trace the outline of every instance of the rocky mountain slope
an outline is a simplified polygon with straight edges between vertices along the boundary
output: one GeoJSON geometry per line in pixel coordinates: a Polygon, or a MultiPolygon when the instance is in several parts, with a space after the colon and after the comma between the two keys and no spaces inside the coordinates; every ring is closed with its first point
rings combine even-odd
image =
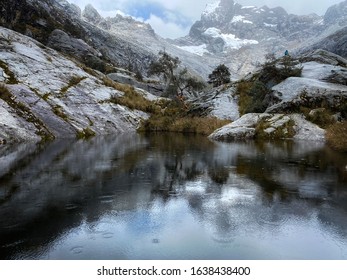
{"type": "MultiPolygon", "coordinates": [[[[220,0],[212,4],[208,5],[203,13],[200,20],[193,25],[188,36],[176,40],[176,43],[182,48],[202,56],[211,56],[218,57],[224,61],[234,74],[245,74],[253,70],[257,64],[263,62],[265,54],[270,53],[274,53],[278,55],[283,55],[285,50],[293,52],[312,44],[321,40],[330,41],[331,38],[324,39],[335,32],[339,31],[342,27],[346,26],[347,18],[345,11],[347,8],[347,0],[330,8],[323,17],[315,14],[300,16],[287,13],[284,9],[279,7],[271,9],[267,7],[243,6],[232,0],[220,0]]],[[[323,48],[327,45],[328,50],[333,51],[328,43],[321,43],[319,47],[323,48]]],[[[345,34],[345,31],[341,30],[340,33],[345,34]]],[[[338,53],[343,55],[343,50],[338,53]]]]}
{"type": "Polygon", "coordinates": [[[29,36],[48,46],[75,58],[90,67],[108,73],[114,71],[119,67],[140,72],[146,77],[149,64],[157,56],[159,51],[164,49],[172,55],[180,57],[183,64],[194,72],[204,76],[211,71],[212,67],[207,59],[202,59],[173,45],[154,33],[153,29],[149,25],[136,21],[131,18],[118,15],[114,18],[104,18],[89,4],[82,12],[79,7],[64,0],[0,0],[0,5],[3,11],[0,17],[0,25],[29,36]]]}
{"type": "Polygon", "coordinates": [[[38,140],[56,137],[87,137],[96,134],[110,134],[135,131],[141,119],[147,118],[147,114],[110,102],[110,98],[124,96],[123,92],[105,84],[105,76],[65,57],[52,49],[48,48],[35,40],[5,28],[0,27],[0,79],[1,84],[0,91],[0,141],[10,142],[29,139],[38,140]]]}

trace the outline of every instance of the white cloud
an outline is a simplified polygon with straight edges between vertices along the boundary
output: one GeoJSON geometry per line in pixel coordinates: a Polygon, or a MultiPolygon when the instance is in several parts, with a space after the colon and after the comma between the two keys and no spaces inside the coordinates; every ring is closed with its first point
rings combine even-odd
{"type": "Polygon", "coordinates": [[[152,14],[149,19],[145,21],[145,22],[150,24],[157,34],[164,38],[170,38],[172,39],[184,36],[188,34],[190,27],[185,27],[173,22],[163,20],[163,19],[157,16],[152,14]]]}

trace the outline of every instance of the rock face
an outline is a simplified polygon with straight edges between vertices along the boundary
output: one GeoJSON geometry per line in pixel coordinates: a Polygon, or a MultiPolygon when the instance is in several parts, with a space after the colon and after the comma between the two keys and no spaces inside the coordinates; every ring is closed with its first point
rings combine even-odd
{"type": "Polygon", "coordinates": [[[92,57],[102,57],[102,54],[94,49],[81,39],[77,39],[70,36],[65,32],[61,30],[57,29],[51,33],[49,37],[47,46],[51,47],[63,53],[65,53],[78,58],[82,60],[87,56],[92,57]]]}
{"type": "Polygon", "coordinates": [[[131,111],[126,107],[108,102],[111,96],[122,96],[123,93],[111,87],[106,86],[103,82],[103,75],[96,72],[85,71],[77,64],[65,58],[55,51],[34,40],[4,28],[0,27],[0,47],[7,45],[0,54],[0,65],[3,81],[7,84],[1,86],[1,107],[0,122],[1,128],[0,137],[8,142],[29,139],[37,140],[48,137],[76,137],[76,135],[93,134],[110,134],[135,131],[142,119],[147,118],[147,114],[135,110],[131,111]]]}
{"type": "Polygon", "coordinates": [[[317,49],[322,49],[336,54],[347,59],[347,27],[344,27],[336,32],[321,40],[317,42],[312,45],[307,47],[300,51],[302,53],[308,52],[309,51],[313,51],[317,49]]]}
{"type": "Polygon", "coordinates": [[[340,3],[332,6],[328,9],[324,16],[324,19],[325,23],[330,24],[338,23],[341,27],[342,26],[347,24],[347,1],[344,1],[340,3]]]}
{"type": "Polygon", "coordinates": [[[193,106],[192,111],[199,111],[200,114],[205,114],[221,119],[230,120],[234,121],[240,117],[238,110],[238,99],[235,93],[235,87],[230,87],[220,86],[204,93],[200,93],[198,97],[188,100],[193,106]]]}

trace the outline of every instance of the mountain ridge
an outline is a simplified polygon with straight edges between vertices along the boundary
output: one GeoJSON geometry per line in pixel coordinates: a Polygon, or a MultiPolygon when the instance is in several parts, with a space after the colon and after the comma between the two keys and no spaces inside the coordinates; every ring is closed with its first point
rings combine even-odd
{"type": "Polygon", "coordinates": [[[230,69],[233,76],[237,78],[254,70],[256,66],[264,61],[265,54],[270,53],[283,54],[286,49],[293,52],[305,47],[313,41],[318,42],[317,33],[324,34],[325,38],[342,28],[347,17],[342,12],[347,5],[347,0],[329,8],[323,18],[316,15],[298,16],[289,14],[281,7],[274,8],[249,6],[243,6],[231,0],[218,1],[210,5],[202,14],[200,20],[192,25],[189,35],[175,40],[166,40],[157,35],[149,24],[137,21],[130,17],[118,15],[112,18],[103,18],[93,6],[87,5],[83,11],[77,6],[64,0],[14,0],[9,3],[5,0],[1,0],[0,4],[3,8],[4,12],[0,20],[1,25],[15,30],[38,40],[42,43],[73,56],[88,66],[104,72],[113,67],[121,67],[133,71],[140,71],[143,76],[147,75],[148,66],[161,50],[165,50],[172,55],[180,57],[184,66],[189,68],[192,72],[205,78],[218,64],[225,63],[230,69]],[[66,47],[70,46],[78,46],[74,49],[66,47]]]}

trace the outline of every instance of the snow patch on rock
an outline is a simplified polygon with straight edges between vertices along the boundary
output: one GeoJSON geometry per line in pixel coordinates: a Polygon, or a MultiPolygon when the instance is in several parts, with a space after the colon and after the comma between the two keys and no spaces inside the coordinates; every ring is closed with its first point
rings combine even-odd
{"type": "Polygon", "coordinates": [[[242,39],[238,38],[233,34],[225,34],[220,31],[222,30],[212,27],[206,30],[203,34],[210,37],[215,38],[220,38],[224,41],[226,48],[235,49],[239,49],[243,47],[244,46],[258,44],[259,42],[255,40],[242,39]]]}
{"type": "Polygon", "coordinates": [[[215,12],[216,10],[220,5],[220,1],[215,1],[217,2],[211,3],[206,4],[206,7],[202,14],[203,16],[207,16],[215,12]]]}
{"type": "Polygon", "coordinates": [[[185,51],[195,54],[199,56],[203,56],[205,53],[209,53],[208,49],[207,51],[207,45],[205,44],[201,44],[203,45],[195,46],[176,46],[179,48],[185,51]]]}

